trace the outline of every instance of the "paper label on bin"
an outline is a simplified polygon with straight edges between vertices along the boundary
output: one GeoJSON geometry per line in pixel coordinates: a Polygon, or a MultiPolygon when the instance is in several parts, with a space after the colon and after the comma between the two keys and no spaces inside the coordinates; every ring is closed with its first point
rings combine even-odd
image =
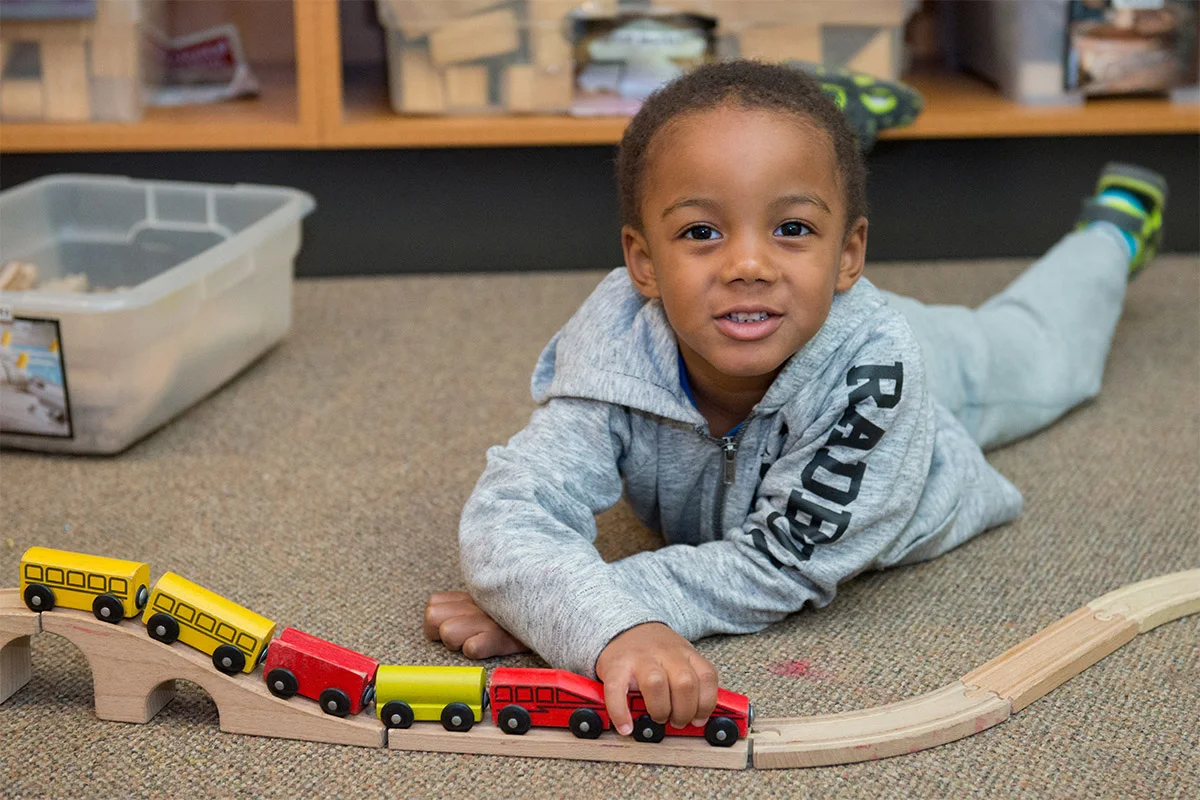
{"type": "Polygon", "coordinates": [[[73,438],[73,433],[66,377],[66,369],[58,320],[14,317],[11,307],[0,307],[0,432],[60,438],[73,438]]]}

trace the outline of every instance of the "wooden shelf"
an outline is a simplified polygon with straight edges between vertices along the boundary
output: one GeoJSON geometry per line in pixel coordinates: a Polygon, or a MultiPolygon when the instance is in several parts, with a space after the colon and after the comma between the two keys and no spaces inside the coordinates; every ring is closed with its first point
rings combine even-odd
{"type": "Polygon", "coordinates": [[[1173,102],[1163,98],[1141,98],[1133,97],[1090,100],[1078,106],[1034,106],[1017,103],[1002,96],[995,88],[971,76],[959,74],[911,75],[905,79],[925,96],[925,108],[912,126],[885,131],[882,138],[966,138],[1106,135],[1200,133],[1200,105],[1173,102]]]}
{"type": "MultiPolygon", "coordinates": [[[[1200,106],[1174,103],[1161,98],[1125,98],[1089,101],[1081,106],[1043,107],[1018,104],[1001,96],[995,88],[967,75],[912,75],[908,80],[925,96],[926,107],[912,126],[885,131],[881,138],[911,139],[954,138],[1027,137],[1055,135],[1089,135],[1200,133],[1200,106]]],[[[627,122],[626,118],[574,118],[566,116],[521,117],[517,116],[471,117],[403,117],[392,112],[383,87],[351,83],[345,89],[344,112],[340,120],[324,132],[326,147],[408,147],[549,146],[611,144],[618,142],[627,122]]]]}
{"type": "MultiPolygon", "coordinates": [[[[206,106],[150,110],[139,123],[31,124],[0,124],[0,152],[52,152],[156,150],[410,148],[606,145],[618,142],[628,120],[622,117],[592,118],[545,116],[403,117],[392,112],[380,71],[367,80],[344,79],[337,0],[293,0],[291,15],[295,30],[295,67],[276,71],[254,66],[265,91],[258,99],[206,106]]],[[[911,127],[883,131],[882,138],[906,139],[1116,135],[1121,134],[1200,134],[1200,106],[1150,98],[1127,98],[1091,101],[1081,106],[1037,107],[1014,103],[983,82],[965,75],[929,74],[908,78],[926,99],[925,109],[911,127]]]]}
{"type": "Polygon", "coordinates": [[[148,108],[143,119],[135,123],[5,123],[0,126],[0,152],[64,152],[301,148],[316,145],[315,132],[301,125],[297,110],[297,93],[293,70],[264,70],[256,68],[255,73],[263,87],[261,97],[210,105],[169,108],[148,108]]]}

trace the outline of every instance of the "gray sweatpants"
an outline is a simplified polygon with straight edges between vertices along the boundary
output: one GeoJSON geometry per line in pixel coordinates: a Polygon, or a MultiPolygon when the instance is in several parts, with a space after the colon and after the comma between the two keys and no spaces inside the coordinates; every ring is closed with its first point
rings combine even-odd
{"type": "Polygon", "coordinates": [[[919,342],[926,362],[930,390],[962,423],[984,449],[1008,443],[1044,428],[1076,405],[1098,394],[1111,340],[1122,309],[1129,268],[1129,254],[1116,229],[1101,224],[1066,236],[1011,284],[976,309],[950,305],[925,305],[911,298],[885,292],[889,304],[905,315],[919,342]]]}

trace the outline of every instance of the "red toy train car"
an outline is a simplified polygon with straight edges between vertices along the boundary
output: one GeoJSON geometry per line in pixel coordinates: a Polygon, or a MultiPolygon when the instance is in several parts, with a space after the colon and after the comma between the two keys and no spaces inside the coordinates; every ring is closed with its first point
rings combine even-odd
{"type": "Polygon", "coordinates": [[[288,628],[270,644],[263,672],[269,692],[285,700],[297,694],[317,700],[325,713],[342,717],[360,712],[374,698],[374,682],[379,663],[362,654],[292,628],[288,628]]]}
{"type": "MultiPolygon", "coordinates": [[[[497,668],[492,671],[489,689],[493,721],[504,733],[519,735],[536,726],[568,728],[579,738],[596,738],[611,725],[605,706],[603,684],[563,670],[525,668],[497,668]]],[[[634,723],[633,738],[643,742],[659,742],[666,736],[704,736],[711,745],[728,747],[747,734],[753,722],[753,708],[747,696],[719,688],[716,708],[704,726],[687,725],[679,728],[655,722],[646,711],[644,700],[638,692],[630,692],[628,700],[634,723]]]]}

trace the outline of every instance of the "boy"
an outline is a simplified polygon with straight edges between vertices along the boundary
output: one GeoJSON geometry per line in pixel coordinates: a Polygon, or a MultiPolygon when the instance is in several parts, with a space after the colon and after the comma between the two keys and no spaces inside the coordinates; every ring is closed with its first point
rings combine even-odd
{"type": "Polygon", "coordinates": [[[783,67],[739,61],[696,69],[650,98],[624,133],[619,160],[625,269],[612,272],[543,351],[533,375],[534,411],[528,427],[488,453],[488,465],[462,515],[461,561],[471,593],[437,593],[426,607],[425,634],[476,659],[533,649],[550,664],[600,678],[614,727],[624,735],[632,729],[625,692],[639,688],[655,721],[702,724],[715,705],[717,671],[689,642],[711,634],[754,632],[806,606],[829,604],[838,584],[863,571],[928,559],[1020,514],[1022,496],[986,462],[981,449],[1027,435],[1096,393],[1128,276],[1154,255],[1166,192],[1161,177],[1137,168],[1109,167],[1072,234],[1001,294],[977,310],[929,306],[882,292],[862,278],[867,236],[864,163],[846,121],[811,78],[783,67]],[[594,547],[595,515],[623,496],[646,525],[661,532],[669,545],[606,565],[594,547]]]}

